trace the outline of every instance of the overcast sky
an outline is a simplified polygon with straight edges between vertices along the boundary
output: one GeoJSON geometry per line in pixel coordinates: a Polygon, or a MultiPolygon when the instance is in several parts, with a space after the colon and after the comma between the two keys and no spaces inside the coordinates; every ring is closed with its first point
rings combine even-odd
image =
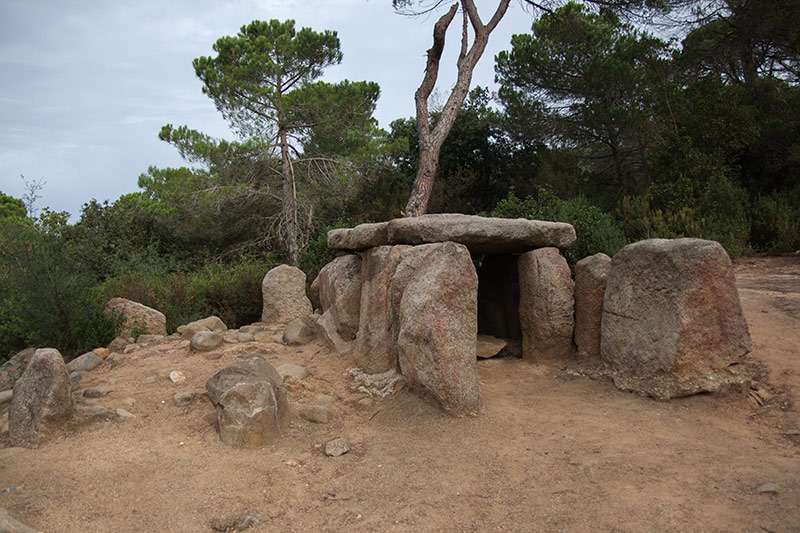
{"type": "MultiPolygon", "coordinates": [[[[430,47],[433,18],[407,18],[394,13],[388,0],[0,0],[0,190],[20,199],[26,190],[20,176],[46,182],[36,207],[70,211],[76,222],[82,204],[91,199],[115,201],[120,195],[138,190],[137,179],[151,165],[165,167],[183,164],[175,149],[156,138],[162,124],[185,125],[218,137],[234,138],[210,99],[202,94],[191,64],[193,58],[213,54],[212,45],[219,37],[236,34],[239,28],[253,20],[294,19],[297,27],[336,30],[342,43],[343,62],[324,73],[323,81],[366,80],[378,82],[382,91],[375,116],[386,129],[392,120],[414,115],[413,95],[424,71],[425,51],[430,47]]],[[[494,34],[473,78],[473,85],[493,85],[493,58],[498,51],[509,48],[510,35],[530,31],[531,17],[514,3],[494,34]]],[[[445,91],[454,81],[454,56],[458,47],[458,35],[451,32],[438,87],[445,91]]],[[[485,22],[490,17],[497,0],[476,1],[485,22]]]]}

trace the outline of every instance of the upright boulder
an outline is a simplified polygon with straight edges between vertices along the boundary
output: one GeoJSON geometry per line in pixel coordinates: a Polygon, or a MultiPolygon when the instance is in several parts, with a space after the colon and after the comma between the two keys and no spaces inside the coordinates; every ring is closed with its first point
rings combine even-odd
{"type": "Polygon", "coordinates": [[[234,448],[255,449],[273,442],[277,439],[288,424],[288,406],[285,387],[279,374],[262,355],[254,353],[245,356],[226,367],[210,378],[206,383],[207,397],[215,405],[221,440],[234,448]]]}
{"type": "Polygon", "coordinates": [[[579,355],[583,357],[600,358],[601,323],[603,308],[603,302],[607,280],[611,267],[611,258],[602,252],[579,260],[575,266],[575,324],[574,339],[579,355]]]}
{"type": "Polygon", "coordinates": [[[536,361],[557,360],[571,356],[574,321],[574,284],[568,264],[557,248],[549,247],[538,249],[519,256],[520,316],[523,344],[523,358],[536,361]]]}
{"type": "Polygon", "coordinates": [[[362,284],[358,335],[354,344],[354,354],[360,367],[370,374],[377,374],[398,368],[395,319],[390,297],[390,286],[392,277],[404,252],[412,247],[399,245],[400,246],[383,246],[367,249],[362,256],[362,267],[361,276],[362,284]]]}
{"type": "Polygon", "coordinates": [[[61,354],[55,349],[46,348],[37,350],[31,359],[23,374],[16,383],[9,411],[9,436],[14,446],[34,447],[51,437],[60,426],[72,417],[72,403],[69,377],[61,354]]]}
{"type": "Polygon", "coordinates": [[[323,315],[330,313],[332,319],[341,338],[348,342],[354,340],[358,331],[362,284],[361,279],[362,258],[354,254],[346,254],[336,258],[322,268],[315,282],[318,286],[320,303],[323,315]]]}
{"type": "Polygon", "coordinates": [[[305,292],[306,277],[302,270],[288,265],[280,265],[270,270],[265,276],[262,282],[262,293],[263,305],[261,321],[267,324],[278,324],[285,325],[297,318],[304,318],[312,313],[312,306],[305,292]]]}
{"type": "Polygon", "coordinates": [[[719,243],[700,239],[652,239],[628,245],[614,256],[605,292],[601,332],[601,356],[610,363],[615,372],[614,381],[619,387],[644,393],[660,399],[683,396],[702,391],[716,391],[725,386],[735,385],[741,379],[730,365],[738,362],[753,347],[741,308],[730,258],[719,243]]]}
{"type": "Polygon", "coordinates": [[[107,304],[105,310],[106,315],[116,312],[121,314],[123,321],[120,336],[127,337],[132,336],[133,333],[139,334],[166,335],[166,318],[164,314],[143,304],[122,298],[111,298],[107,304]]]}
{"type": "Polygon", "coordinates": [[[477,375],[476,349],[477,327],[477,294],[478,278],[468,249],[463,245],[451,242],[414,246],[404,252],[391,281],[391,299],[398,326],[397,336],[398,358],[401,373],[409,384],[422,389],[438,401],[445,411],[457,415],[475,413],[482,405],[482,397],[477,375]]]}

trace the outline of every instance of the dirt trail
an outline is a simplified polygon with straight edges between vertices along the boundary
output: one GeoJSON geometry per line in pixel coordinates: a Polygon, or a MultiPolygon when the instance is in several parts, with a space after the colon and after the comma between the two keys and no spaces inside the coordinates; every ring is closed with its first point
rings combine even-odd
{"type": "Polygon", "coordinates": [[[745,259],[736,263],[740,297],[755,345],[747,363],[755,375],[753,395],[742,397],[702,395],[662,403],[617,390],[612,384],[513,359],[479,361],[479,374],[485,398],[485,410],[478,418],[452,419],[405,389],[384,400],[351,391],[353,380],[344,374],[349,362],[316,344],[295,348],[272,344],[230,344],[221,360],[207,361],[176,341],[142,349],[116,368],[101,367],[84,380],[74,394],[89,386],[109,386],[114,392],[94,403],[135,413],[135,420],[102,420],[72,427],[67,435],[36,450],[0,448],[0,491],[0,504],[16,518],[45,532],[80,531],[210,531],[212,520],[259,513],[263,521],[247,531],[778,531],[800,531],[800,413],[796,404],[800,387],[800,256],[745,259]],[[181,391],[203,391],[206,378],[238,357],[254,350],[273,358],[273,365],[288,362],[306,365],[312,376],[290,388],[291,428],[276,445],[255,451],[236,451],[221,444],[213,428],[204,419],[211,406],[201,397],[185,408],[173,405],[172,395],[181,391]],[[296,411],[321,393],[336,396],[334,421],[320,426],[300,419],[296,411]],[[325,457],[319,447],[340,435],[349,440],[354,450],[338,458],[325,457]],[[183,371],[188,381],[176,386],[163,376],[146,385],[141,379],[175,369],[183,371]],[[782,486],[780,494],[758,494],[755,489],[768,481],[782,486]]]}

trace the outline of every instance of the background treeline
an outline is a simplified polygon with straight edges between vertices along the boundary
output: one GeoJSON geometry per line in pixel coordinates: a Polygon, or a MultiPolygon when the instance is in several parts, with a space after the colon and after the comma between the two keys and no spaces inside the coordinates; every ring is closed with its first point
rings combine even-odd
{"type": "MultiPolygon", "coordinates": [[[[498,93],[479,87],[471,91],[443,148],[428,212],[455,212],[573,222],[580,239],[567,253],[571,263],[600,250],[611,255],[629,242],[652,237],[700,237],[720,241],[732,257],[754,252],[779,253],[800,250],[800,25],[800,7],[795,1],[717,2],[714,12],[693,11],[691,26],[647,27],[640,19],[624,20],[610,10],[593,11],[571,2],[537,19],[530,34],[514,36],[510,49],[495,58],[498,93]],[[682,30],[680,41],[655,36],[682,30]]],[[[111,296],[128,297],[166,313],[169,328],[215,313],[232,328],[260,319],[260,280],[269,268],[287,260],[285,241],[286,216],[290,216],[299,248],[298,265],[312,278],[333,255],[324,246],[328,228],[400,217],[416,171],[418,147],[414,118],[398,119],[384,132],[372,117],[379,90],[373,82],[347,82],[331,85],[315,80],[321,69],[284,103],[304,122],[281,154],[264,131],[242,136],[247,121],[238,124],[238,141],[217,140],[183,126],[165,126],[159,134],[187,160],[186,168],[151,168],[139,178],[140,192],[125,195],[112,203],[89,200],[73,225],[65,214],[46,211],[32,218],[33,205],[2,194],[0,207],[0,359],[28,345],[57,346],[67,358],[108,342],[114,335],[114,322],[100,313],[111,296]],[[287,160],[292,167],[294,212],[286,214],[284,191],[287,160]],[[335,109],[340,121],[322,115],[320,109],[335,109]]]]}

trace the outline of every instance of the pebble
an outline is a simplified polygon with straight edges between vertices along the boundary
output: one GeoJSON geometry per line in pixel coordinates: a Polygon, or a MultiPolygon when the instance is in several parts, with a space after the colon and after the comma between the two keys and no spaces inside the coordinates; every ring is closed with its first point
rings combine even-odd
{"type": "Polygon", "coordinates": [[[234,525],[234,529],[237,531],[243,531],[257,524],[261,521],[259,515],[250,514],[246,514],[238,519],[234,525]]]}
{"type": "Polygon", "coordinates": [[[283,380],[290,379],[301,380],[309,376],[309,372],[304,366],[288,363],[277,366],[276,370],[283,380]]]}
{"type": "Polygon", "coordinates": [[[136,341],[138,345],[144,346],[148,346],[148,345],[157,343],[162,340],[166,338],[164,335],[159,335],[143,334],[138,337],[136,341]]]}
{"type": "Polygon", "coordinates": [[[221,351],[211,351],[209,352],[203,352],[202,355],[205,359],[210,360],[214,360],[219,359],[223,355],[221,351]]]}
{"type": "Polygon", "coordinates": [[[156,380],[155,376],[150,376],[146,377],[140,381],[140,384],[150,384],[155,382],[156,380]]]}
{"type": "Polygon", "coordinates": [[[113,391],[112,389],[106,388],[88,388],[83,391],[83,396],[86,398],[98,398],[106,396],[113,391]]]}
{"type": "Polygon", "coordinates": [[[108,357],[109,353],[110,353],[108,349],[103,347],[98,347],[100,348],[95,348],[93,351],[100,357],[104,359],[108,357]]]}
{"type": "Polygon", "coordinates": [[[327,405],[331,405],[336,402],[336,398],[330,395],[324,394],[318,394],[316,397],[316,401],[318,404],[327,405]]]}
{"type": "Polygon", "coordinates": [[[324,452],[326,456],[335,457],[343,455],[347,453],[351,450],[349,443],[343,438],[338,438],[330,441],[325,445],[324,452]]]}
{"type": "Polygon", "coordinates": [[[254,335],[252,332],[242,332],[240,331],[237,335],[236,337],[239,342],[243,343],[248,342],[252,342],[255,340],[254,335]]]}
{"type": "Polygon", "coordinates": [[[178,384],[183,383],[186,379],[185,375],[182,372],[178,371],[173,371],[169,373],[169,378],[173,383],[178,384]]]}
{"type": "Polygon", "coordinates": [[[216,518],[211,521],[211,528],[216,531],[243,531],[257,524],[261,521],[259,515],[249,513],[239,518],[216,518]]]}
{"type": "Polygon", "coordinates": [[[755,491],[759,494],[765,494],[763,493],[772,494],[778,494],[782,492],[782,487],[775,483],[766,483],[758,487],[755,491]]]}
{"type": "Polygon", "coordinates": [[[123,349],[123,354],[129,354],[134,352],[140,349],[140,346],[136,344],[127,344],[123,349]]]}
{"type": "Polygon", "coordinates": [[[98,405],[92,405],[90,406],[76,406],[75,409],[77,415],[81,417],[86,418],[103,417],[108,415],[109,411],[104,406],[98,405]]]}
{"type": "Polygon", "coordinates": [[[118,407],[115,411],[116,416],[121,419],[126,420],[136,418],[135,415],[123,409],[119,408],[118,407]]]}
{"type": "Polygon", "coordinates": [[[328,423],[331,419],[332,416],[327,407],[320,405],[308,405],[301,408],[300,415],[305,420],[315,423],[328,423]]]}
{"type": "Polygon", "coordinates": [[[185,392],[179,392],[174,395],[173,398],[174,403],[179,406],[184,406],[189,404],[196,398],[196,393],[192,391],[187,391],[185,392]]]}

